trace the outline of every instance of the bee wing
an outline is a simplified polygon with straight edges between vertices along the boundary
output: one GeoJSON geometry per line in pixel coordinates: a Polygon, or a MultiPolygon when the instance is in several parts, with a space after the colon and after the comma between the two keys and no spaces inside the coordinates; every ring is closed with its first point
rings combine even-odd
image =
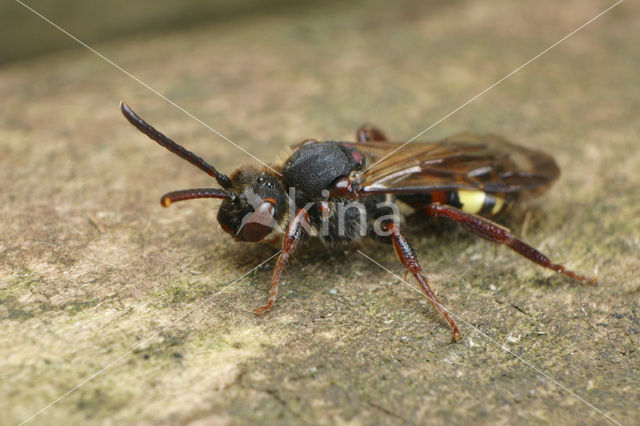
{"type": "Polygon", "coordinates": [[[352,144],[367,157],[367,166],[355,174],[354,181],[362,194],[387,193],[406,194],[458,189],[476,189],[494,193],[528,193],[533,194],[544,191],[559,175],[559,169],[552,157],[541,152],[518,146],[496,135],[481,135],[461,133],[438,142],[415,142],[405,145],[383,141],[373,141],[352,144]]]}

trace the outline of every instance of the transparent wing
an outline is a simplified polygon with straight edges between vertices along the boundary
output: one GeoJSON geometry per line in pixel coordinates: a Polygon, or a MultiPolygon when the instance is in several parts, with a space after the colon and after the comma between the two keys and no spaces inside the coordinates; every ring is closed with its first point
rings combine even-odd
{"type": "Polygon", "coordinates": [[[361,194],[386,193],[420,193],[465,188],[497,193],[527,193],[534,194],[545,190],[559,175],[559,169],[552,157],[541,152],[516,145],[499,136],[462,133],[453,136],[439,142],[411,142],[395,152],[402,144],[383,141],[373,141],[352,144],[367,157],[367,166],[355,174],[354,181],[361,194]]]}

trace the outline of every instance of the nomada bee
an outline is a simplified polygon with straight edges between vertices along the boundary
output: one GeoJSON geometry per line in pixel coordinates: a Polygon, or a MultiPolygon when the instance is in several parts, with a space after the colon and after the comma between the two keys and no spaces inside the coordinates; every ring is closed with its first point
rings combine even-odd
{"type": "Polygon", "coordinates": [[[436,310],[451,327],[454,341],[461,339],[458,328],[441,304],[425,276],[414,251],[401,229],[407,213],[400,214],[399,205],[409,209],[411,214],[445,218],[494,243],[503,244],[531,261],[577,281],[598,284],[595,279],[579,275],[552,261],[544,254],[513,236],[509,230],[489,219],[507,211],[520,199],[543,193],[559,177],[559,169],[553,158],[544,153],[519,146],[494,135],[459,134],[437,142],[403,144],[390,142],[381,130],[366,124],[356,132],[356,142],[306,140],[295,148],[282,164],[262,167],[246,166],[238,169],[229,176],[224,175],[197,155],[177,144],[140,118],[125,102],[120,105],[122,113],[132,125],[162,146],[212,176],[221,188],[198,188],[170,192],[161,197],[162,206],[167,207],[175,202],[201,198],[222,199],[217,218],[221,227],[237,241],[250,242],[282,240],[282,248],[271,281],[269,298],[265,305],[255,310],[258,315],[270,310],[275,301],[282,272],[297,246],[307,236],[317,237],[327,244],[350,243],[365,237],[391,242],[401,263],[416,279],[436,310]]]}

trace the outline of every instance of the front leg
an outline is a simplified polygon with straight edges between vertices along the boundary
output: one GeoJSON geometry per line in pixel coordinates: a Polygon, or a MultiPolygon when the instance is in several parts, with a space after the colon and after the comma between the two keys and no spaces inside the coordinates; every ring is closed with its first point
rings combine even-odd
{"type": "Polygon", "coordinates": [[[456,325],[442,305],[435,294],[431,289],[428,280],[422,274],[422,269],[420,265],[413,249],[409,244],[405,237],[400,231],[398,226],[392,222],[386,225],[385,230],[390,233],[395,251],[398,257],[407,270],[412,273],[421,286],[424,292],[434,308],[447,322],[451,328],[453,333],[452,341],[457,341],[461,339],[460,334],[456,325]]]}
{"type": "Polygon", "coordinates": [[[529,260],[580,282],[588,282],[594,285],[598,285],[596,279],[576,274],[575,272],[566,269],[563,265],[554,263],[547,256],[520,240],[515,238],[508,229],[493,222],[485,218],[472,214],[466,213],[456,208],[436,203],[431,203],[424,210],[426,214],[432,217],[444,217],[458,223],[477,235],[492,242],[497,243],[504,244],[513,250],[529,260]]]}
{"type": "Polygon", "coordinates": [[[278,258],[275,270],[272,277],[270,289],[270,295],[266,305],[255,310],[256,315],[262,314],[268,312],[275,301],[278,289],[280,278],[284,268],[289,258],[293,253],[303,236],[303,232],[308,234],[310,230],[310,222],[308,212],[304,209],[299,209],[296,214],[289,224],[286,233],[283,238],[281,254],[278,258]]]}

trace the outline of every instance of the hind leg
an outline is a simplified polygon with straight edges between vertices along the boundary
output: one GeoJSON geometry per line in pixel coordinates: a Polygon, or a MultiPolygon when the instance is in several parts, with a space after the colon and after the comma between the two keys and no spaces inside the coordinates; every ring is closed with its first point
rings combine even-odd
{"type": "Polygon", "coordinates": [[[444,217],[461,225],[482,238],[490,241],[496,243],[504,244],[519,254],[533,262],[544,267],[555,271],[568,277],[581,282],[588,282],[594,285],[598,285],[596,279],[577,274],[574,272],[566,269],[563,265],[554,263],[545,255],[529,245],[520,240],[515,238],[508,229],[480,216],[472,214],[466,213],[456,208],[436,203],[432,203],[425,207],[424,212],[431,217],[444,217]]]}

